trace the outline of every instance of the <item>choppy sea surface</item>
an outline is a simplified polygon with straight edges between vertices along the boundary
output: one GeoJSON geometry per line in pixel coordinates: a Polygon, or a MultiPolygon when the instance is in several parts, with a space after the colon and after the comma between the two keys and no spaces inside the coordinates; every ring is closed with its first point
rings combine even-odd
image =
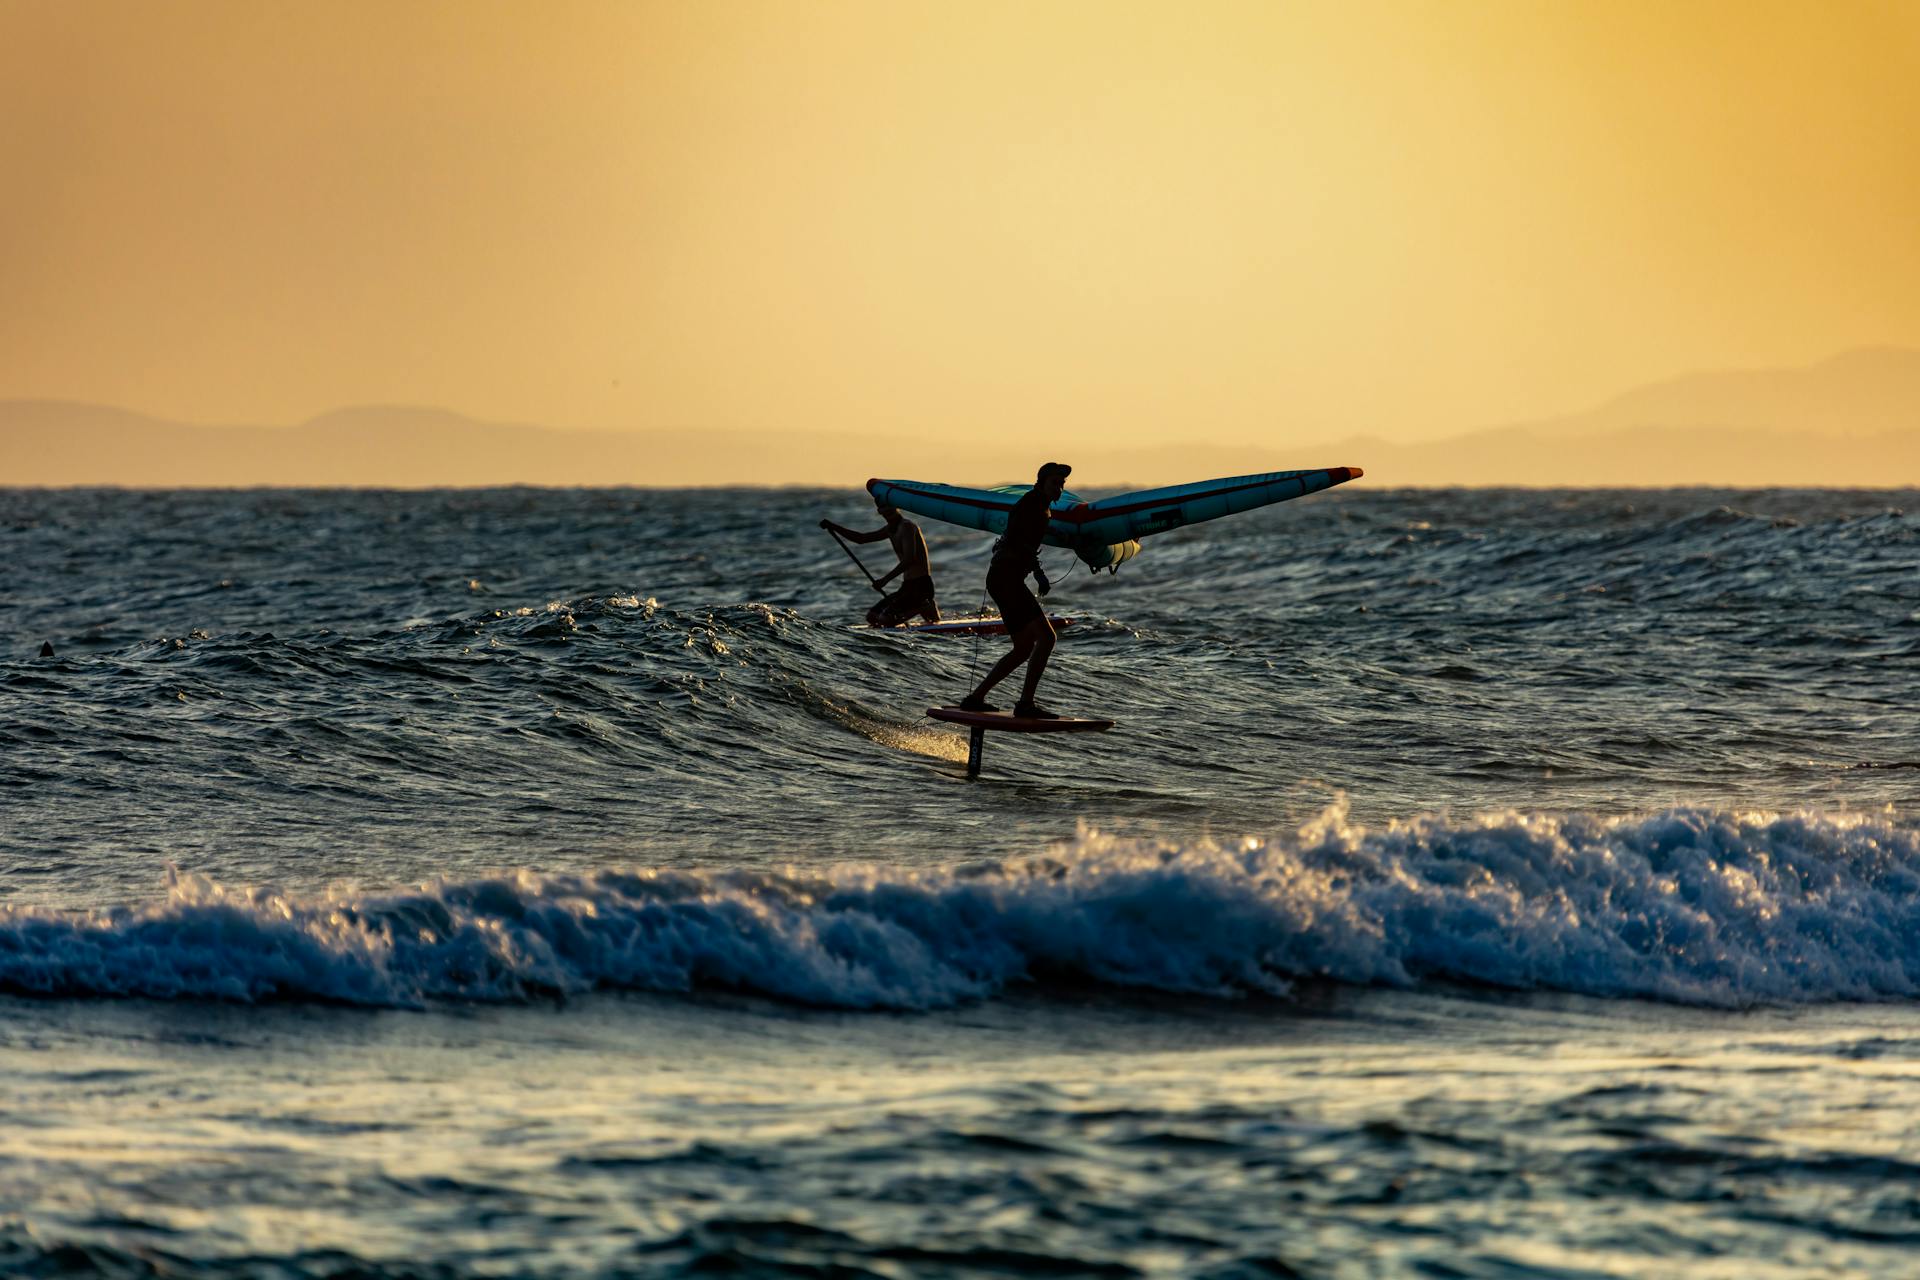
{"type": "MultiPolygon", "coordinates": [[[[965,738],[923,713],[964,693],[1006,642],[855,629],[873,594],[817,520],[878,527],[860,491],[0,492],[0,1274],[29,1276],[1722,1277],[1912,1275],[1920,1243],[1920,527],[1915,491],[1392,491],[1360,483],[1156,539],[1112,576],[1047,553],[1064,632],[1042,700],[1119,722],[1111,734],[990,740],[981,778],[964,778],[965,738]]],[[[989,540],[927,523],[943,610],[978,610],[989,540]]]]}

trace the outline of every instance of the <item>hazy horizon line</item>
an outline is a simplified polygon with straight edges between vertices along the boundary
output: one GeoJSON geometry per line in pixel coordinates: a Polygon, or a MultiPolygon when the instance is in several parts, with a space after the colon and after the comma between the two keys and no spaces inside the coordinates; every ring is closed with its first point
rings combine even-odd
{"type": "MultiPolygon", "coordinates": [[[[0,405],[19,406],[31,405],[109,412],[168,426],[213,431],[290,431],[313,426],[333,417],[384,412],[454,417],[469,425],[594,436],[662,432],[697,432],[707,434],[807,434],[885,441],[893,437],[864,430],[773,425],[733,426],[682,424],[603,426],[559,424],[422,401],[395,399],[347,400],[290,421],[218,421],[174,415],[115,402],[62,395],[0,394],[0,405]]],[[[1632,398],[1705,379],[1811,373],[1863,357],[1894,356],[1920,362],[1920,348],[1888,341],[1848,345],[1814,360],[1796,364],[1695,367],[1662,376],[1583,404],[1525,418],[1494,420],[1435,436],[1406,437],[1375,433],[1377,428],[1355,429],[1328,442],[1373,441],[1405,446],[1440,444],[1478,434],[1544,425],[1602,412],[1632,398]]],[[[1916,406],[1916,426],[1920,426],[1920,406],[1916,406]]]]}
{"type": "Polygon", "coordinates": [[[1081,487],[1112,491],[1213,478],[1340,466],[1361,466],[1377,485],[1411,488],[1629,489],[1904,488],[1920,484],[1920,350],[1890,346],[1847,349],[1810,366],[1691,374],[1625,390],[1588,411],[1465,431],[1436,439],[1401,440],[1383,431],[1298,442],[1306,433],[1275,430],[1250,441],[1199,438],[1176,427],[1144,438],[1067,424],[1039,434],[922,430],[888,436],[847,429],[707,427],[571,428],[483,420],[441,406],[344,406],[290,426],[203,425],[71,400],[0,400],[0,481],[17,487],[166,489],[789,488],[854,486],[874,475],[971,485],[1025,482],[1041,454],[1073,462],[1081,487]]]}

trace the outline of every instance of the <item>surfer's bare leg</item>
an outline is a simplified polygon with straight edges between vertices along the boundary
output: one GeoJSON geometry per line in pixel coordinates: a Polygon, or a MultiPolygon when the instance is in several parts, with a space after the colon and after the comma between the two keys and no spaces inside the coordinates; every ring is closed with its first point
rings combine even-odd
{"type": "Polygon", "coordinates": [[[1033,705],[1036,691],[1056,642],[1057,636],[1050,620],[1043,614],[1021,630],[1022,643],[1031,651],[1031,659],[1028,665],[1021,700],[1021,705],[1033,705]]]}
{"type": "Polygon", "coordinates": [[[1030,626],[1013,638],[1013,648],[1001,658],[970,695],[967,701],[983,701],[988,693],[1001,681],[1030,657],[1033,651],[1033,644],[1030,626]]]}

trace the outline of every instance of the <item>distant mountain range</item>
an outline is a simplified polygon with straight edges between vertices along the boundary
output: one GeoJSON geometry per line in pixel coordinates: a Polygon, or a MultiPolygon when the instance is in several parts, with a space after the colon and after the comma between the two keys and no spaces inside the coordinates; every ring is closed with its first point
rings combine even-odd
{"type": "MultiPolygon", "coordinates": [[[[476,421],[444,410],[398,407],[347,408],[294,427],[196,426],[158,420],[117,409],[64,402],[0,401],[0,486],[479,486],[806,484],[857,486],[875,474],[983,484],[1027,479],[1040,458],[1031,446],[952,439],[903,440],[821,432],[575,431],[476,421]]],[[[1362,436],[1299,449],[1235,448],[1188,441],[1205,430],[1181,425],[1166,446],[1129,450],[1090,440],[1052,439],[1040,451],[1076,464],[1075,483],[1095,487],[1179,482],[1221,475],[1332,465],[1360,465],[1376,485],[1666,486],[1920,486],[1920,350],[1877,348],[1852,351],[1807,368],[1696,374],[1634,390],[1586,413],[1472,432],[1443,441],[1412,444],[1362,436]]]]}

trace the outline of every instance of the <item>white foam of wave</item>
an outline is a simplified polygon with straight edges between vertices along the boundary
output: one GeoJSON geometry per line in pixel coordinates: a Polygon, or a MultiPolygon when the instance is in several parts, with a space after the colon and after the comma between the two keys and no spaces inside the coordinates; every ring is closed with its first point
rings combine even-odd
{"type": "Polygon", "coordinates": [[[926,1009],[990,996],[1015,984],[1082,980],[1170,992],[1284,995],[1299,976],[1406,986],[1436,980],[1714,1004],[1904,998],[1920,995],[1920,829],[1885,816],[1745,814],[1689,809],[1630,819],[1502,813],[1459,822],[1427,817],[1374,831],[1350,823],[1338,805],[1298,831],[1226,845],[1178,846],[1084,832],[1037,859],[920,871],[846,867],[822,875],[627,870],[581,875],[517,874],[381,894],[298,897],[173,874],[164,902],[87,914],[0,908],[0,989],[48,995],[123,995],[240,1000],[294,998],[406,1007],[443,999],[517,1000],[604,988],[672,992],[716,986],[839,1008],[926,1009]]]}

